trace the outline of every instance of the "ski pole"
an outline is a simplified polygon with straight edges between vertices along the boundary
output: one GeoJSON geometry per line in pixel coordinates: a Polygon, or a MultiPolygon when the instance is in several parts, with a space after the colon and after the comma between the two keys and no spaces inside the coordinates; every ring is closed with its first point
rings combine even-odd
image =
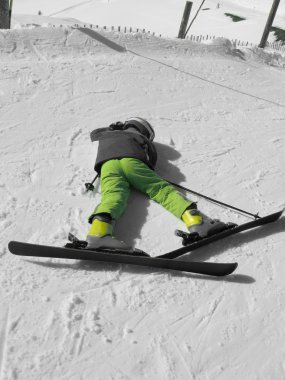
{"type": "Polygon", "coordinates": [[[85,183],[86,192],[91,191],[95,190],[94,189],[94,185],[93,185],[97,178],[98,178],[98,174],[97,174],[91,183],[85,183]]]}
{"type": "Polygon", "coordinates": [[[196,195],[214,203],[219,204],[219,205],[236,211],[247,215],[255,218],[256,219],[260,218],[261,217],[257,214],[254,214],[238,208],[223,202],[217,200],[202,194],[195,191],[187,188],[183,186],[170,181],[167,181],[171,184],[186,191],[196,195]]]}

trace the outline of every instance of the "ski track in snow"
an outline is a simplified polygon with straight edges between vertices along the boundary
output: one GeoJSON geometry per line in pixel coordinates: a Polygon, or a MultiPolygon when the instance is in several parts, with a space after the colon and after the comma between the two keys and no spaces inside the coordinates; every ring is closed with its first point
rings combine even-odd
{"type": "Polygon", "coordinates": [[[9,307],[6,305],[2,303],[1,309],[0,324],[1,322],[0,329],[0,378],[3,378],[4,371],[5,367],[6,349],[8,337],[8,333],[9,313],[9,307]]]}
{"type": "MultiPolygon", "coordinates": [[[[30,379],[188,379],[282,379],[285,373],[283,344],[285,336],[284,321],[284,217],[274,225],[206,247],[192,254],[192,259],[218,261],[240,261],[236,274],[224,279],[112,264],[81,262],[70,260],[13,257],[8,253],[7,242],[13,239],[63,246],[69,231],[83,239],[88,229],[87,218],[101,198],[99,188],[92,194],[84,193],[84,183],[92,179],[96,148],[89,140],[89,134],[93,129],[133,115],[140,115],[150,120],[155,127],[160,157],[157,168],[164,176],[210,196],[263,215],[284,207],[284,107],[276,104],[285,105],[284,83],[284,71],[273,58],[270,67],[248,49],[243,52],[244,60],[230,50],[227,41],[217,47],[198,45],[189,41],[165,40],[138,33],[124,35],[104,32],[104,36],[127,48],[130,52],[118,53],[75,30],[38,28],[34,30],[13,31],[7,34],[2,52],[0,105],[2,117],[0,127],[0,170],[1,284],[0,372],[3,380],[30,379]]],[[[156,255],[175,248],[181,243],[172,232],[182,224],[158,206],[136,193],[130,197],[130,204],[117,229],[118,236],[156,255]]],[[[242,223],[245,218],[198,199],[200,208],[217,217],[242,223]]]]}

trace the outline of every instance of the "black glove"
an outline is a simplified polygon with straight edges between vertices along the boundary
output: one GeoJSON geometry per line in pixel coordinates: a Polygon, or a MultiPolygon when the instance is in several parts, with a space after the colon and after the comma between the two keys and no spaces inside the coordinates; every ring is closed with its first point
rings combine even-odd
{"type": "Polygon", "coordinates": [[[113,123],[109,125],[109,129],[112,130],[123,130],[124,128],[124,123],[123,123],[119,121],[115,122],[117,123],[113,123]]]}

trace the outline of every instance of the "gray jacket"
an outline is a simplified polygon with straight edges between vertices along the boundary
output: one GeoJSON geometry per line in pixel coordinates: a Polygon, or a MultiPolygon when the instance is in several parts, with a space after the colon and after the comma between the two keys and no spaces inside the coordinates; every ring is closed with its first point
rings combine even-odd
{"type": "Polygon", "coordinates": [[[101,128],[92,131],[90,135],[92,141],[99,141],[98,151],[94,169],[100,175],[102,165],[107,161],[112,159],[129,158],[135,158],[140,160],[150,167],[153,170],[157,161],[157,152],[153,143],[149,141],[146,137],[138,133],[126,130],[111,130],[108,128],[101,128]]]}

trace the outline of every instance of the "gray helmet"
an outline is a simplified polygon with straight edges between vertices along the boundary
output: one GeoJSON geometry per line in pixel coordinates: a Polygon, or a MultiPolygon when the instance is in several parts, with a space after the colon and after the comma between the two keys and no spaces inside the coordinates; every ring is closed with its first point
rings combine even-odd
{"type": "Polygon", "coordinates": [[[124,129],[126,129],[129,127],[133,127],[139,131],[139,132],[145,136],[152,142],[155,136],[154,130],[148,121],[142,118],[138,117],[131,117],[126,120],[124,124],[124,129]]]}

